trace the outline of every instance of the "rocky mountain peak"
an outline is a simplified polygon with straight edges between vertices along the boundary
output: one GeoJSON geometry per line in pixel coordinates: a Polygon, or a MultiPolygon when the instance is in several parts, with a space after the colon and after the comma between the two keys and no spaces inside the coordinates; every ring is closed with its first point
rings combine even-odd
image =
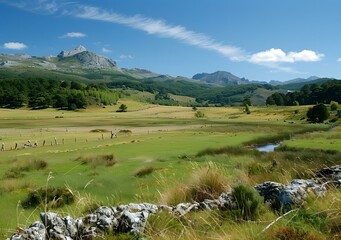
{"type": "MultiPolygon", "coordinates": [[[[109,68],[117,68],[116,63],[115,61],[106,57],[98,55],[96,53],[88,51],[87,50],[84,46],[80,45],[79,46],[74,49],[75,50],[67,51],[61,51],[61,53],[56,57],[58,57],[60,62],[65,62],[63,61],[71,58],[74,59],[79,63],[78,66],[82,68],[88,69],[109,68]]],[[[76,67],[73,62],[70,66],[71,67],[73,68],[76,67]]]]}
{"type": "Polygon", "coordinates": [[[80,45],[79,46],[74,49],[75,50],[68,51],[64,50],[59,53],[58,56],[60,58],[64,58],[73,56],[79,53],[87,51],[87,50],[84,46],[80,45]]]}

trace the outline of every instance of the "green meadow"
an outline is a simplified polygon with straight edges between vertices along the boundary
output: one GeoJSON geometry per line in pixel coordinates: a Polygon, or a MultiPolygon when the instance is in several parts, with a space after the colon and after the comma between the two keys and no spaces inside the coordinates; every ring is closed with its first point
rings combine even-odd
{"type": "MultiPolygon", "coordinates": [[[[7,237],[14,232],[16,227],[24,227],[39,219],[39,212],[46,210],[51,210],[76,217],[80,216],[93,206],[123,204],[132,202],[177,203],[176,199],[169,200],[169,195],[175,194],[183,184],[190,183],[198,172],[212,165],[225,177],[230,188],[240,183],[252,185],[265,181],[275,181],[286,183],[297,177],[311,177],[312,172],[324,166],[341,164],[341,127],[331,128],[332,124],[310,124],[304,119],[308,106],[283,107],[251,107],[251,114],[243,113],[243,107],[215,107],[199,108],[206,116],[202,118],[196,118],[191,107],[161,106],[138,102],[130,99],[121,99],[118,105],[104,107],[94,106],[78,111],[64,111],[52,109],[37,110],[19,109],[14,110],[0,109],[0,143],[4,144],[5,151],[0,151],[0,236],[7,237]],[[22,203],[31,191],[51,187],[67,189],[75,198],[74,203],[55,208],[45,203],[29,208],[23,208],[22,203]],[[272,153],[258,153],[250,147],[271,142],[283,141],[281,149],[272,153]],[[276,159],[280,168],[273,170],[268,170],[272,159],[276,159]],[[128,112],[116,112],[121,102],[128,106],[128,112]],[[31,143],[33,147],[22,147],[31,143]]],[[[252,232],[260,232],[266,225],[277,217],[274,213],[267,211],[257,223],[232,221],[231,217],[221,216],[217,213],[193,213],[193,221],[198,222],[198,228],[168,216],[156,216],[148,227],[147,234],[149,239],[176,239],[176,232],[187,229],[182,238],[186,239],[203,238],[209,234],[218,239],[240,239],[252,232]],[[159,224],[157,219],[164,219],[169,226],[159,224]],[[196,230],[203,227],[207,228],[205,233],[196,230]],[[155,232],[166,230],[160,235],[155,232]]],[[[323,240],[334,235],[335,231],[316,228],[314,224],[306,224],[305,231],[312,231],[323,240]]],[[[330,198],[324,199],[325,203],[331,204],[332,198],[340,200],[340,192],[336,190],[330,198]]],[[[282,221],[269,232],[287,226],[288,222],[282,221]]],[[[312,201],[311,208],[317,208],[318,203],[312,201]]],[[[331,222],[340,220],[340,216],[334,216],[331,222]]],[[[297,220],[297,224],[303,224],[301,220],[297,220]]]]}

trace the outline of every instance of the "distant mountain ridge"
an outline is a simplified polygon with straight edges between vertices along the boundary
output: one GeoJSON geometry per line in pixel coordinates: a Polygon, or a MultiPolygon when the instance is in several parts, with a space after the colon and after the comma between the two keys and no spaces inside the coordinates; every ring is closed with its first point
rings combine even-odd
{"type": "Polygon", "coordinates": [[[248,84],[251,82],[247,79],[238,77],[229,72],[223,71],[217,71],[213,73],[203,73],[195,74],[191,79],[196,80],[205,83],[216,85],[224,86],[231,85],[235,86],[244,84],[248,84]]]}
{"type": "Polygon", "coordinates": [[[272,80],[268,83],[272,85],[274,86],[290,84],[295,83],[301,83],[308,82],[318,79],[320,79],[320,77],[316,76],[312,76],[308,78],[297,78],[281,82],[282,81],[272,80]]]}
{"type": "Polygon", "coordinates": [[[14,67],[16,66],[42,68],[48,70],[55,70],[68,71],[71,69],[114,69],[119,70],[115,61],[106,57],[97,54],[93,52],[88,51],[85,47],[80,45],[73,50],[68,51],[66,50],[61,51],[57,56],[50,56],[42,57],[30,56],[26,54],[0,54],[0,67],[14,67]]]}

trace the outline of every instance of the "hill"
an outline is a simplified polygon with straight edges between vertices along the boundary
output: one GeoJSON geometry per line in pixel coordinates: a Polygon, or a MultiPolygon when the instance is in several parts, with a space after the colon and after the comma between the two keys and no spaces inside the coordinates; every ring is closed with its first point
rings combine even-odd
{"type": "Polygon", "coordinates": [[[299,83],[297,84],[304,83],[316,80],[316,79],[320,79],[321,78],[316,76],[312,76],[308,78],[297,78],[281,82],[281,81],[272,80],[268,83],[275,86],[283,85],[292,84],[299,83]]]}
{"type": "Polygon", "coordinates": [[[202,73],[196,74],[191,78],[194,80],[200,81],[200,82],[221,86],[233,85],[233,86],[245,84],[249,84],[251,82],[250,81],[244,78],[240,78],[236,76],[229,72],[223,71],[216,71],[218,72],[210,73],[202,73]]]}

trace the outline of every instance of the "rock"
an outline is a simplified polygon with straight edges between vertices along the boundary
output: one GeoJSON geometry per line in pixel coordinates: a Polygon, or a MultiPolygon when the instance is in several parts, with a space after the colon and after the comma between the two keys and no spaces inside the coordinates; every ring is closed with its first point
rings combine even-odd
{"type": "Polygon", "coordinates": [[[264,197],[265,202],[269,203],[276,210],[280,210],[287,211],[291,210],[291,205],[297,205],[301,204],[308,194],[313,191],[317,196],[324,196],[326,192],[326,188],[320,184],[316,180],[312,180],[295,179],[290,184],[286,185],[274,182],[265,182],[254,187],[260,194],[260,195],[264,197]]]}
{"type": "Polygon", "coordinates": [[[69,237],[74,238],[78,235],[78,229],[75,222],[73,218],[69,216],[67,216],[63,218],[66,228],[65,235],[69,237]]]}
{"type": "Polygon", "coordinates": [[[149,214],[146,212],[130,212],[126,210],[125,210],[122,215],[120,221],[117,231],[121,233],[125,233],[129,232],[133,234],[134,236],[138,236],[139,234],[144,232],[145,227],[149,214]]]}
{"type": "Polygon", "coordinates": [[[334,183],[337,187],[341,188],[341,165],[335,165],[335,166],[324,168],[316,172],[315,177],[320,181],[324,183],[329,182],[330,182],[334,183]]]}
{"type": "Polygon", "coordinates": [[[41,220],[45,226],[45,227],[47,230],[47,235],[51,238],[55,238],[59,239],[59,238],[63,239],[62,236],[63,235],[64,235],[66,230],[66,226],[62,218],[61,218],[55,213],[49,212],[45,212],[47,213],[41,213],[40,216],[41,220]]]}
{"type": "Polygon", "coordinates": [[[22,229],[21,233],[19,233],[19,232],[11,236],[10,240],[24,240],[28,239],[33,240],[45,240],[46,238],[46,231],[45,226],[41,223],[37,221],[32,224],[26,229],[22,229]]]}
{"type": "Polygon", "coordinates": [[[200,204],[198,203],[181,203],[177,205],[172,209],[172,211],[173,213],[178,215],[182,216],[193,210],[198,210],[200,204]]]}
{"type": "Polygon", "coordinates": [[[236,207],[236,203],[233,197],[231,192],[222,192],[218,199],[219,201],[219,208],[223,210],[228,210],[235,209],[236,207]]]}
{"type": "Polygon", "coordinates": [[[205,199],[204,201],[199,203],[199,208],[202,210],[210,210],[217,209],[220,205],[220,201],[217,199],[212,200],[210,199],[205,199]]]}

